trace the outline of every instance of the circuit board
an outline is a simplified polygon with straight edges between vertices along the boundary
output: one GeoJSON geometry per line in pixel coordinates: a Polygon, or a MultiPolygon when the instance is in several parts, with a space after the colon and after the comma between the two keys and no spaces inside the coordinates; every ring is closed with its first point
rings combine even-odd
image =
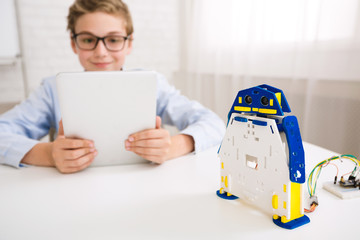
{"type": "Polygon", "coordinates": [[[341,184],[334,184],[333,180],[329,182],[325,182],[322,187],[326,190],[342,199],[347,199],[360,198],[360,190],[359,188],[349,187],[343,187],[339,185],[341,184]]]}

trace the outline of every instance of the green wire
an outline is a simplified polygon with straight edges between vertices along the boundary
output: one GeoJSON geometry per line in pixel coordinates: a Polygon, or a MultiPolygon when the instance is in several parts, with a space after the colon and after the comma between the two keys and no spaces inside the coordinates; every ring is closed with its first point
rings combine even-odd
{"type": "Polygon", "coordinates": [[[313,195],[315,195],[316,188],[317,186],[317,182],[321,173],[323,167],[321,166],[320,165],[320,169],[317,174],[314,187],[313,190],[313,195]]]}
{"type": "Polygon", "coordinates": [[[308,188],[308,192],[310,196],[310,197],[314,195],[315,195],[316,188],[317,186],[317,182],[319,178],[324,164],[325,164],[332,161],[344,158],[349,160],[355,163],[355,167],[352,173],[354,173],[360,165],[360,161],[353,155],[349,154],[343,154],[345,155],[335,156],[334,156],[328,159],[322,161],[315,166],[310,173],[308,179],[307,178],[308,188]],[[315,173],[316,175],[314,179],[313,177],[314,173],[317,168],[319,168],[319,170],[315,173]],[[315,179],[315,181],[312,180],[315,179]]]}
{"type": "MultiPolygon", "coordinates": [[[[310,184],[309,185],[310,180],[310,178],[312,183],[313,176],[313,174],[317,167],[318,167],[326,162],[326,160],[325,160],[321,162],[316,165],[311,172],[308,178],[308,191],[310,196],[314,195],[312,193],[312,189],[310,189],[310,184]]],[[[314,184],[311,184],[311,186],[312,185],[314,184]]]]}

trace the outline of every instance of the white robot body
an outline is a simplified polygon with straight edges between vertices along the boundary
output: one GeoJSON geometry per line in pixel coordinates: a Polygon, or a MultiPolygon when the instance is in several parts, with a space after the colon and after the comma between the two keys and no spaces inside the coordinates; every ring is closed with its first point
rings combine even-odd
{"type": "Polygon", "coordinates": [[[270,106],[278,105],[277,112],[273,109],[259,109],[259,104],[255,107],[244,106],[244,99],[249,96],[255,99],[262,94],[268,94],[269,90],[279,90],[265,85],[252,89],[240,91],[229,114],[227,130],[223,139],[218,155],[220,159],[221,177],[220,189],[218,195],[224,198],[235,196],[260,209],[264,212],[272,215],[274,223],[281,227],[292,229],[308,223],[309,219],[304,215],[303,198],[303,186],[305,171],[301,138],[296,118],[293,116],[256,114],[259,111],[274,113],[280,112],[280,99],[276,99],[275,94],[267,96],[271,102],[270,106]]]}

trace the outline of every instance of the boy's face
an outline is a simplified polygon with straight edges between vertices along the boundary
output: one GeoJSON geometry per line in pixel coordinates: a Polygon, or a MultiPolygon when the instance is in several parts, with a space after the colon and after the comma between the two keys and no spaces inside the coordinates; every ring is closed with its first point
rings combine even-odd
{"type": "MultiPolygon", "coordinates": [[[[80,63],[86,71],[117,71],[122,69],[126,55],[130,54],[132,47],[132,42],[126,39],[124,47],[121,51],[109,51],[104,45],[103,41],[99,41],[95,49],[93,50],[83,50],[77,47],[73,39],[72,38],[71,45],[74,53],[78,55],[80,63]]],[[[122,17],[101,12],[86,13],[78,19],[75,25],[75,34],[84,33],[89,33],[98,37],[104,37],[114,35],[120,35],[126,37],[127,35],[125,27],[125,23],[122,17]]]]}

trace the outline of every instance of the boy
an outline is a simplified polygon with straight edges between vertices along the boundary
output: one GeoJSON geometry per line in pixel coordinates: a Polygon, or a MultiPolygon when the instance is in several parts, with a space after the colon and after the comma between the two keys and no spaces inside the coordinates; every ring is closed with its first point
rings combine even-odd
{"type": "MultiPolygon", "coordinates": [[[[43,166],[53,166],[63,173],[70,173],[79,171],[88,167],[97,155],[96,142],[84,139],[69,139],[64,136],[55,84],[55,77],[51,77],[44,80],[42,86],[25,101],[0,117],[0,163],[18,167],[24,164],[43,166]],[[58,131],[56,140],[52,142],[42,143],[37,140],[46,135],[52,126],[58,131]]],[[[199,151],[216,144],[220,143],[225,130],[223,122],[213,113],[196,102],[190,101],[168,84],[162,75],[158,74],[157,111],[156,128],[142,131],[130,135],[124,144],[126,149],[133,152],[150,161],[158,163],[195,151],[199,151]],[[175,125],[181,132],[177,135],[171,137],[167,130],[161,128],[161,120],[167,124],[175,125]]],[[[76,0],[69,10],[68,21],[68,30],[70,30],[71,46],[78,58],[85,71],[122,71],[126,56],[132,51],[132,41],[133,27],[131,17],[127,7],[121,0],[107,0],[103,1],[91,0],[76,0]]]]}

